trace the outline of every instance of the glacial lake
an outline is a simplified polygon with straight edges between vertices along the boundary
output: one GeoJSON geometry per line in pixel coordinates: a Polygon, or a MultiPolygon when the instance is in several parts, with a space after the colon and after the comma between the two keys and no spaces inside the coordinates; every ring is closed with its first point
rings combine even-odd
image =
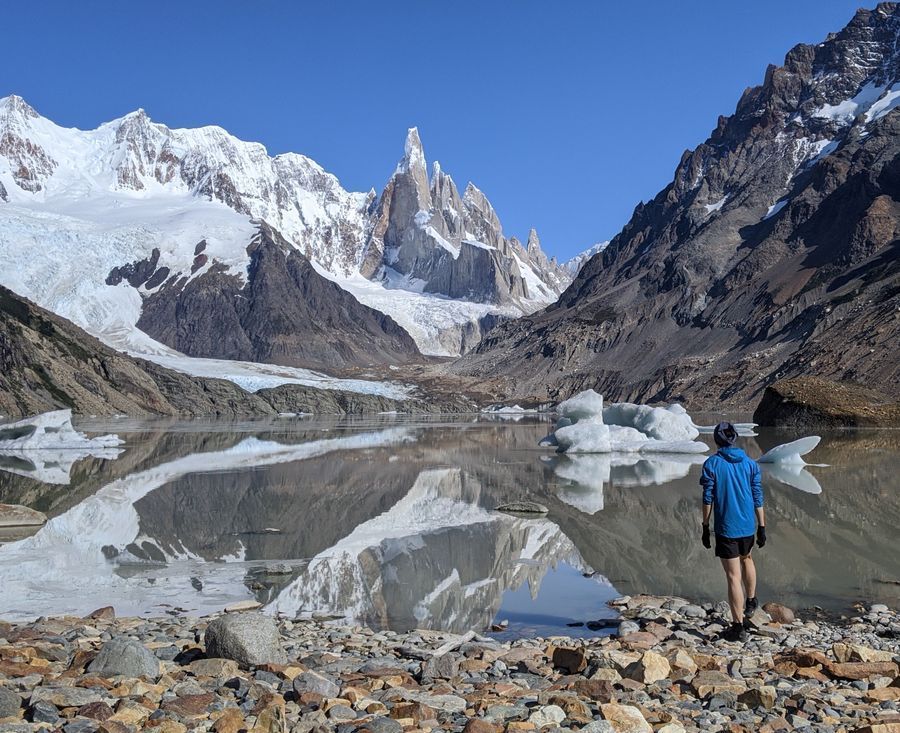
{"type": "MultiPolygon", "coordinates": [[[[116,419],[76,420],[76,427],[92,434],[116,433],[126,441],[116,459],[86,457],[69,466],[59,457],[44,462],[0,455],[0,502],[25,504],[46,513],[51,520],[35,534],[0,544],[0,618],[31,619],[40,615],[82,614],[112,604],[119,615],[204,614],[246,599],[292,616],[324,615],[384,629],[488,630],[494,623],[509,621],[503,636],[604,633],[601,621],[616,618],[606,602],[619,595],[646,592],[717,601],[726,597],[720,562],[699,542],[700,455],[601,455],[566,457],[536,446],[551,426],[543,417],[460,416],[426,418],[388,415],[329,419],[298,417],[243,422],[116,419]],[[494,511],[498,505],[513,500],[538,501],[549,508],[548,516],[531,520],[494,511]]],[[[798,609],[817,606],[836,613],[851,613],[854,601],[900,603],[900,431],[863,430],[823,434],[822,444],[805,459],[817,466],[764,468],[769,544],[756,552],[761,601],[776,600],[798,609]]],[[[752,457],[800,435],[761,429],[759,436],[739,441],[752,457]]]]}

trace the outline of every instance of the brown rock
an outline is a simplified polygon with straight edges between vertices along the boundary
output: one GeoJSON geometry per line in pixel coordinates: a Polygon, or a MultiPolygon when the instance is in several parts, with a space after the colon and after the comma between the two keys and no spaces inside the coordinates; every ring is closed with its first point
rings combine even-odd
{"type": "Polygon", "coordinates": [[[463,733],[502,733],[503,729],[501,726],[490,723],[482,719],[474,718],[470,718],[466,724],[463,733]]]}
{"type": "Polygon", "coordinates": [[[607,720],[618,733],[654,733],[652,728],[638,708],[633,706],[614,703],[608,703],[600,706],[603,719],[607,720]]]}
{"type": "Polygon", "coordinates": [[[552,662],[555,667],[563,670],[571,674],[581,673],[587,667],[587,660],[583,649],[579,648],[565,648],[561,647],[553,649],[552,656],[552,662]]]}
{"type": "Polygon", "coordinates": [[[592,718],[592,714],[588,706],[574,695],[570,694],[553,694],[548,697],[547,704],[557,706],[563,710],[570,721],[581,723],[583,724],[589,722],[592,718]]]}
{"type": "Polygon", "coordinates": [[[763,605],[763,610],[768,613],[773,622],[782,623],[793,623],[795,620],[795,615],[792,609],[779,603],[771,602],[763,605]]]}
{"type": "Polygon", "coordinates": [[[774,707],[776,699],[776,690],[774,686],[761,686],[763,687],[750,689],[738,695],[738,701],[752,708],[758,708],[771,709],[774,707]]]}
{"type": "Polygon", "coordinates": [[[436,711],[429,706],[422,703],[414,702],[401,702],[394,705],[390,712],[390,717],[396,720],[408,718],[418,723],[424,720],[431,720],[436,718],[436,711]]]}
{"type": "Polygon", "coordinates": [[[106,606],[96,609],[85,617],[86,619],[97,620],[115,620],[115,609],[111,606],[106,606]]]}
{"type": "Polygon", "coordinates": [[[850,661],[869,662],[889,662],[893,661],[894,652],[886,650],[877,650],[861,645],[849,645],[850,657],[850,661]]]}
{"type": "Polygon", "coordinates": [[[182,723],[178,721],[170,719],[163,719],[155,722],[159,723],[152,728],[152,733],[186,733],[187,727],[182,723]]]}
{"type": "Polygon", "coordinates": [[[207,659],[200,659],[191,663],[188,668],[195,676],[206,677],[232,677],[238,674],[239,668],[237,662],[228,659],[216,658],[211,658],[207,659]]]}
{"type": "Polygon", "coordinates": [[[239,709],[235,708],[226,708],[213,724],[212,728],[215,733],[237,733],[246,727],[244,718],[239,709]]]}
{"type": "Polygon", "coordinates": [[[900,722],[890,722],[886,723],[877,723],[854,729],[851,733],[900,733],[900,722]]]}
{"type": "Polygon", "coordinates": [[[634,680],[646,685],[667,678],[671,670],[670,664],[666,658],[652,651],[646,651],[640,660],[628,666],[623,673],[623,676],[634,680]]]}
{"type": "Polygon", "coordinates": [[[106,702],[100,701],[86,704],[78,709],[77,715],[99,721],[105,721],[112,717],[114,713],[111,707],[106,702]]]}
{"type": "Polygon", "coordinates": [[[862,680],[874,676],[896,677],[898,673],[898,665],[893,662],[848,662],[844,663],[833,663],[824,668],[825,673],[833,678],[851,680],[862,680]]]}
{"type": "Polygon", "coordinates": [[[170,711],[182,717],[192,717],[205,716],[207,712],[208,707],[215,701],[216,697],[213,693],[201,693],[203,694],[189,695],[166,701],[161,706],[163,710],[170,711]]]}
{"type": "Polygon", "coordinates": [[[891,686],[888,687],[866,691],[865,695],[866,699],[875,702],[900,701],[900,687],[895,687],[891,686]]]}
{"type": "Polygon", "coordinates": [[[645,625],[643,630],[650,633],[660,641],[663,641],[671,637],[673,634],[672,630],[665,626],[656,622],[650,622],[645,625]]]}
{"type": "Polygon", "coordinates": [[[610,681],[599,679],[579,679],[574,684],[574,688],[577,693],[593,701],[604,703],[608,703],[613,701],[613,686],[610,681]]]}
{"type": "Polygon", "coordinates": [[[134,733],[134,729],[131,725],[111,718],[105,721],[100,722],[98,728],[99,733],[134,733]]]}
{"type": "Polygon", "coordinates": [[[746,690],[746,686],[728,675],[718,671],[710,670],[703,670],[698,673],[691,682],[691,686],[698,697],[702,699],[714,694],[725,691],[732,691],[739,694],[746,690]]]}
{"type": "Polygon", "coordinates": [[[286,729],[286,719],[284,699],[279,696],[275,696],[273,700],[258,714],[257,721],[252,729],[252,733],[284,733],[286,729]]]}
{"type": "Polygon", "coordinates": [[[651,648],[659,643],[659,639],[652,633],[645,631],[638,631],[627,634],[620,638],[620,642],[626,647],[633,649],[646,650],[651,648]]]}

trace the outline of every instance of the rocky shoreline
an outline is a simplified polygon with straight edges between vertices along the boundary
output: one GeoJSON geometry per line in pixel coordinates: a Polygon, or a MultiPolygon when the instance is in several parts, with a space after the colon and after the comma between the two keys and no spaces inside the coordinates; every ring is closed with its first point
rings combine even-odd
{"type": "Polygon", "coordinates": [[[755,631],[745,645],[718,639],[724,624],[721,606],[697,605],[673,597],[637,596],[613,602],[623,617],[615,635],[588,639],[561,637],[501,642],[474,632],[460,635],[420,630],[404,633],[335,625],[321,620],[274,618],[250,611],[203,618],[173,615],[156,619],[116,618],[113,608],[100,609],[86,618],[42,618],[30,623],[0,623],[0,733],[53,730],[69,733],[183,733],[194,731],[273,733],[321,731],[389,733],[440,730],[492,733],[539,730],[631,733],[695,731],[813,731],[891,733],[900,730],[900,613],[877,604],[842,624],[794,619],[791,610],[773,604],[754,616],[755,631]]]}

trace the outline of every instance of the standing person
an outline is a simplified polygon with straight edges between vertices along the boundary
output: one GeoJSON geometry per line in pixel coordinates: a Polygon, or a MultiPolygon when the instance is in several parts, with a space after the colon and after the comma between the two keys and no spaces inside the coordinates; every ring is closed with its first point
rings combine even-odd
{"type": "Polygon", "coordinates": [[[760,470],[758,464],[747,456],[744,451],[734,445],[738,436],[734,426],[728,422],[719,422],[714,431],[714,439],[719,450],[706,460],[702,468],[700,483],[703,489],[702,526],[702,543],[708,550],[711,546],[709,520],[712,513],[715,520],[715,555],[720,558],[727,579],[729,603],[732,616],[732,625],[725,633],[725,638],[735,641],[746,641],[745,618],[751,616],[758,606],[756,595],[756,569],[751,555],[755,533],[757,545],[761,548],[766,544],[765,520],[760,470]]]}

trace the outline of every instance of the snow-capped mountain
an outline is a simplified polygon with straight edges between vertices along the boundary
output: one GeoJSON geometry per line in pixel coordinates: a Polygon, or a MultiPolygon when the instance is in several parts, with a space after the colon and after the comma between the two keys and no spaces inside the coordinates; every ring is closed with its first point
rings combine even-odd
{"type": "Polygon", "coordinates": [[[563,263],[562,268],[574,278],[578,275],[581,269],[593,256],[602,252],[606,249],[610,242],[608,240],[597,243],[563,263]]]}
{"type": "MultiPolygon", "coordinates": [[[[349,319],[378,322],[365,341],[373,342],[374,362],[395,361],[410,350],[394,333],[397,322],[413,338],[421,353],[454,354],[475,345],[483,330],[501,319],[528,313],[555,300],[569,276],[543,255],[535,237],[527,247],[504,237],[490,203],[472,186],[461,201],[451,180],[437,166],[430,190],[417,133],[411,130],[404,158],[383,194],[345,192],[336,178],[307,157],[291,153],[271,157],[261,144],[241,141],[220,128],[175,129],[153,122],[142,109],[88,131],[63,128],[42,117],[19,96],[0,99],[0,256],[18,266],[4,269],[1,282],[117,346],[153,348],[136,329],[146,298],[155,297],[155,337],[194,356],[259,359],[304,366],[322,366],[306,358],[293,358],[282,337],[292,335],[288,325],[267,337],[255,333],[263,322],[269,331],[277,317],[250,304],[235,314],[248,341],[242,345],[217,343],[218,353],[210,351],[211,334],[196,343],[193,327],[203,320],[197,310],[213,304],[185,297],[186,287],[209,294],[205,284],[228,279],[244,299],[254,276],[252,251],[262,222],[273,239],[313,264],[303,283],[329,279],[361,301],[349,319]],[[398,208],[408,181],[417,186],[412,215],[404,219],[398,208]],[[147,278],[115,277],[107,284],[107,276],[131,267],[149,268],[147,278]],[[457,233],[442,221],[455,214],[468,228],[457,233]],[[386,224],[389,246],[385,250],[381,234],[386,224]],[[416,234],[436,231],[442,240],[416,234]],[[383,349],[384,331],[393,345],[383,349]],[[386,315],[366,315],[370,308],[386,315]]],[[[277,295],[289,301],[310,294],[294,292],[294,285],[277,295]]],[[[339,366],[348,360],[327,358],[322,361],[339,366]]],[[[329,288],[317,283],[312,290],[324,292],[329,288]]]]}
{"type": "Polygon", "coordinates": [[[765,385],[783,377],[804,375],[863,382],[896,396],[900,379],[897,345],[900,340],[900,209],[900,4],[882,2],[874,10],[860,9],[845,28],[816,45],[798,45],[787,54],[783,66],[766,69],[762,85],[745,90],[732,116],[720,118],[708,140],[682,156],[671,183],[646,204],[642,203],[602,256],[589,260],[556,304],[526,319],[498,326],[459,369],[473,376],[507,374],[512,398],[546,400],[591,387],[625,400],[691,399],[693,404],[748,406],[756,401],[765,385]]]}

